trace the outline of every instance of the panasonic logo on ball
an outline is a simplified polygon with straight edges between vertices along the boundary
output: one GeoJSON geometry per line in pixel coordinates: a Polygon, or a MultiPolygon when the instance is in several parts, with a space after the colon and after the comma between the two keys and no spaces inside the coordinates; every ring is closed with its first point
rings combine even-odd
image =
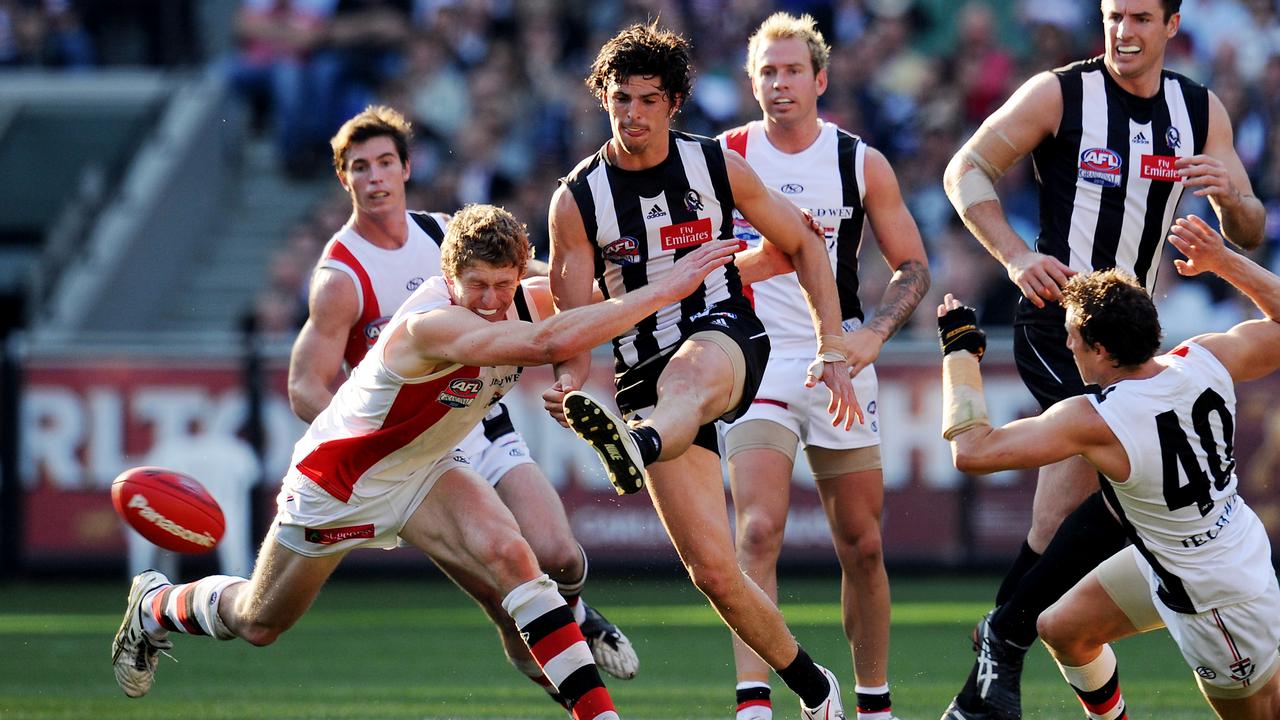
{"type": "Polygon", "coordinates": [[[193,543],[206,547],[213,547],[217,541],[208,533],[196,533],[179,525],[161,514],[149,505],[146,498],[140,494],[134,494],[130,499],[127,506],[138,510],[138,515],[166,532],[193,543]]]}

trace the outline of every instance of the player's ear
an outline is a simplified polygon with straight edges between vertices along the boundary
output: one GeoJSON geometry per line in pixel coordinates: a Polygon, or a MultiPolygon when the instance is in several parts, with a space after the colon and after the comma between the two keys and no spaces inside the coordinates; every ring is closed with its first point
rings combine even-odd
{"type": "Polygon", "coordinates": [[[825,92],[828,86],[828,75],[827,68],[820,68],[815,75],[815,83],[817,94],[818,96],[822,96],[825,92]]]}
{"type": "Polygon", "coordinates": [[[676,94],[671,96],[671,108],[669,114],[669,118],[674,118],[675,114],[678,113],[683,104],[685,97],[683,94],[676,94]]]}

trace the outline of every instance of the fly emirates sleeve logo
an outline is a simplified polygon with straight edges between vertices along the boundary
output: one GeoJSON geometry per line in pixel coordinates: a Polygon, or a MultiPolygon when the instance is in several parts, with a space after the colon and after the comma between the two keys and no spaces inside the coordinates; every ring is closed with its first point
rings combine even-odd
{"type": "Polygon", "coordinates": [[[1178,160],[1178,156],[1150,155],[1141,155],[1140,174],[1142,178],[1155,181],[1174,182],[1179,182],[1183,179],[1173,164],[1178,160]]]}
{"type": "Polygon", "coordinates": [[[701,218],[701,219],[665,226],[660,229],[661,246],[664,251],[672,251],[700,245],[711,240],[713,228],[710,218],[701,218]]]}

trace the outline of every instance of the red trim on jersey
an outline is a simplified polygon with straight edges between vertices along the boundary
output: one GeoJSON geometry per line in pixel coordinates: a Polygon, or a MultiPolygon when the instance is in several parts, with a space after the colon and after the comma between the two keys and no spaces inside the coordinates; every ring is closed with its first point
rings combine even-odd
{"type": "Polygon", "coordinates": [[[578,643],[586,643],[578,624],[571,622],[552,632],[529,647],[530,651],[538,662],[544,666],[566,650],[578,643]]]}
{"type": "Polygon", "coordinates": [[[593,720],[608,711],[616,711],[614,704],[606,688],[601,686],[590,690],[573,703],[572,715],[575,720],[593,720]]]}
{"type": "Polygon", "coordinates": [[[726,147],[745,158],[749,127],[744,125],[725,132],[723,135],[726,147]]]}
{"type": "Polygon", "coordinates": [[[380,309],[370,276],[350,250],[339,241],[332,244],[328,257],[348,266],[357,276],[363,301],[361,313],[355,324],[350,331],[344,353],[344,359],[349,367],[353,368],[361,361],[378,336],[368,337],[366,331],[371,323],[382,317],[380,309]]]}
{"type": "Polygon", "coordinates": [[[1177,356],[1182,357],[1186,357],[1189,352],[1189,347],[1186,345],[1181,345],[1176,348],[1170,351],[1168,354],[1177,356]]]}
{"type": "Polygon", "coordinates": [[[391,453],[403,447],[441,420],[453,408],[436,400],[453,380],[478,378],[481,370],[475,366],[464,366],[445,376],[431,381],[401,386],[380,428],[368,434],[322,442],[296,465],[297,469],[336,499],[348,503],[355,484],[368,469],[391,453]]]}

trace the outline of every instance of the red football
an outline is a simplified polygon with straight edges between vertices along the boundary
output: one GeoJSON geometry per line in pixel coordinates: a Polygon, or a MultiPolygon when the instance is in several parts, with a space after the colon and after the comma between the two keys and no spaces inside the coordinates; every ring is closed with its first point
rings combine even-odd
{"type": "Polygon", "coordinates": [[[167,550],[185,553],[202,553],[213,549],[222,537],[225,526],[224,517],[219,505],[200,483],[185,474],[156,467],[138,467],[123,472],[113,481],[111,494],[115,510],[128,524],[150,542],[167,550]]]}

